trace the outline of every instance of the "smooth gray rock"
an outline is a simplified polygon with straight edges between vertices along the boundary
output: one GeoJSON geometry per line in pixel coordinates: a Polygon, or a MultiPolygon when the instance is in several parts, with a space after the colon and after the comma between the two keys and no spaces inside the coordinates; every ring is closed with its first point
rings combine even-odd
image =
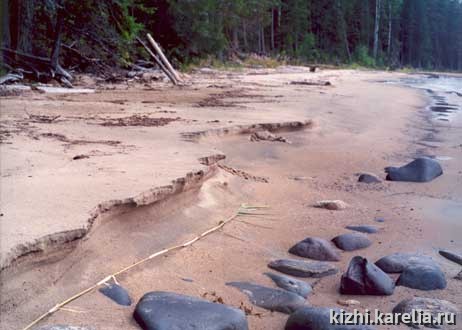
{"type": "Polygon", "coordinates": [[[366,259],[356,255],[350,262],[347,272],[342,275],[340,289],[340,293],[344,294],[367,295],[392,295],[394,290],[395,285],[392,279],[378,267],[373,264],[368,262],[366,259]]]}
{"type": "Polygon", "coordinates": [[[127,291],[122,287],[120,285],[111,283],[112,284],[103,285],[99,290],[102,294],[106,296],[115,302],[120,305],[126,306],[130,306],[132,303],[132,301],[127,291]]]}
{"type": "Polygon", "coordinates": [[[334,274],[338,272],[337,268],[326,262],[309,262],[300,260],[292,259],[281,259],[270,262],[268,265],[268,267],[289,275],[300,277],[309,277],[318,278],[334,274]]]}
{"type": "Polygon", "coordinates": [[[302,306],[303,306],[306,300],[299,295],[289,291],[271,288],[245,282],[228,282],[227,285],[237,288],[247,295],[252,303],[258,306],[271,311],[276,311],[288,314],[290,314],[302,306]]]}
{"type": "Polygon", "coordinates": [[[396,253],[383,257],[376,262],[375,264],[384,271],[388,273],[400,273],[406,268],[411,265],[421,264],[426,265],[437,265],[435,261],[429,256],[420,254],[410,253],[396,253]]]}
{"type": "Polygon", "coordinates": [[[299,242],[289,249],[289,253],[302,257],[309,258],[321,261],[340,261],[340,255],[333,245],[331,243],[324,239],[316,237],[309,237],[299,242]]]}
{"type": "Polygon", "coordinates": [[[363,233],[367,233],[369,234],[378,232],[378,228],[374,226],[368,225],[350,225],[345,227],[347,228],[347,229],[363,233]]]}
{"type": "Polygon", "coordinates": [[[346,233],[348,234],[343,234],[336,237],[332,239],[332,240],[337,247],[345,251],[352,251],[364,248],[369,247],[372,243],[366,235],[359,233],[346,233]]]}
{"type": "Polygon", "coordinates": [[[266,272],[265,275],[272,279],[275,284],[279,287],[283,289],[297,294],[304,298],[306,298],[312,291],[312,286],[308,283],[288,276],[279,274],[272,273],[266,272]]]}
{"type": "Polygon", "coordinates": [[[371,183],[380,183],[382,182],[376,175],[367,173],[362,173],[358,178],[358,182],[370,184],[371,183]]]}
{"type": "MultiPolygon", "coordinates": [[[[406,299],[402,301],[397,305],[393,308],[392,312],[396,314],[408,313],[412,313],[413,310],[423,310],[429,313],[434,317],[441,313],[451,313],[455,314],[459,319],[460,315],[460,310],[453,304],[450,301],[429,298],[413,297],[415,298],[406,299]]],[[[419,329],[420,325],[409,323],[402,322],[402,323],[415,328],[419,329]]],[[[439,328],[439,325],[434,325],[428,324],[425,326],[435,328],[439,328]]]]}
{"type": "Polygon", "coordinates": [[[36,328],[34,329],[36,330],[95,330],[95,328],[91,327],[72,326],[70,325],[47,325],[36,328]]]}
{"type": "Polygon", "coordinates": [[[374,329],[373,327],[364,325],[339,325],[330,323],[330,311],[333,310],[339,312],[339,308],[315,307],[303,307],[291,314],[287,321],[285,326],[285,330],[370,330],[374,329]]]}
{"type": "Polygon", "coordinates": [[[244,312],[238,309],[217,303],[213,303],[203,299],[169,292],[156,291],[147,293],[142,297],[135,308],[134,317],[142,329],[147,330],[248,330],[248,324],[244,312]]]}
{"type": "Polygon", "coordinates": [[[438,266],[434,265],[426,265],[418,264],[416,265],[411,265],[405,268],[398,279],[396,284],[400,286],[404,286],[415,289],[424,290],[433,290],[442,289],[446,288],[447,283],[444,274],[438,266]]]}
{"type": "Polygon", "coordinates": [[[462,255],[458,254],[445,250],[440,250],[439,253],[442,256],[460,265],[462,265],[462,255]]]}
{"type": "Polygon", "coordinates": [[[443,171],[440,164],[435,160],[430,158],[422,157],[418,158],[404,166],[400,167],[388,167],[384,169],[387,174],[386,180],[395,181],[422,182],[428,182],[443,174],[443,171]]]}

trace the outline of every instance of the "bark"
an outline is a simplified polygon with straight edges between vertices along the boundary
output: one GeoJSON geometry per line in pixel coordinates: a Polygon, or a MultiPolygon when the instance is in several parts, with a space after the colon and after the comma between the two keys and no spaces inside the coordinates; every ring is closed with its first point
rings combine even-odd
{"type": "Polygon", "coordinates": [[[246,26],[246,22],[244,19],[243,21],[242,27],[243,31],[243,37],[244,47],[247,52],[248,50],[248,46],[247,35],[246,26]]]}
{"type": "Polygon", "coordinates": [[[10,43],[9,14],[9,1],[7,0],[2,0],[1,9],[0,7],[1,13],[0,15],[1,19],[1,42],[3,47],[8,48],[10,47],[10,43]]]}
{"type": "Polygon", "coordinates": [[[238,51],[239,49],[239,44],[238,29],[237,27],[233,27],[233,32],[232,30],[233,36],[233,45],[234,51],[238,51]]]}
{"type": "Polygon", "coordinates": [[[272,15],[271,20],[271,50],[274,50],[275,48],[275,42],[274,37],[275,33],[274,32],[275,26],[274,22],[275,16],[275,11],[272,7],[271,12],[272,15]]]}
{"type": "Polygon", "coordinates": [[[391,50],[391,46],[392,28],[392,1],[390,0],[388,0],[389,6],[389,13],[388,32],[388,36],[387,51],[389,59],[390,61],[391,50]]]}
{"type": "Polygon", "coordinates": [[[33,26],[34,22],[35,0],[16,0],[19,1],[19,21],[20,23],[17,40],[18,40],[17,49],[23,52],[28,54],[32,53],[32,36],[33,26]]]}
{"type": "Polygon", "coordinates": [[[58,69],[59,63],[59,57],[61,45],[61,35],[64,17],[64,13],[63,8],[61,4],[57,4],[56,15],[55,33],[55,37],[52,51],[51,56],[51,66],[55,71],[58,69]]]}
{"type": "Polygon", "coordinates": [[[376,10],[375,21],[374,36],[373,55],[374,59],[376,59],[378,50],[379,36],[380,15],[380,8],[381,8],[380,4],[381,0],[376,0],[376,10]]]}
{"type": "Polygon", "coordinates": [[[261,26],[261,41],[262,53],[264,54],[266,53],[265,40],[264,28],[262,24],[261,26]]]}

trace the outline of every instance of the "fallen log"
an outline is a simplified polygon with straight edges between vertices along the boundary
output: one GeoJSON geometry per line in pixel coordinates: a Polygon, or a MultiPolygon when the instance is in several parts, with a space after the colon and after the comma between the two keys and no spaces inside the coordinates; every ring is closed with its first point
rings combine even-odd
{"type": "Polygon", "coordinates": [[[159,46],[148,32],[147,37],[148,39],[151,44],[159,55],[161,59],[165,65],[173,75],[177,81],[181,81],[181,79],[166,57],[165,56],[163,52],[159,46]]]}
{"type": "Polygon", "coordinates": [[[25,75],[39,81],[55,79],[61,82],[67,87],[73,87],[70,82],[73,78],[71,74],[69,73],[58,64],[55,69],[52,67],[51,59],[24,53],[7,48],[1,47],[5,60],[10,67],[22,69],[25,75]]]}
{"type": "Polygon", "coordinates": [[[179,83],[178,82],[173,74],[166,68],[164,64],[152,51],[141,39],[137,37],[136,39],[146,50],[159,66],[163,72],[164,72],[174,85],[176,85],[179,83]]]}

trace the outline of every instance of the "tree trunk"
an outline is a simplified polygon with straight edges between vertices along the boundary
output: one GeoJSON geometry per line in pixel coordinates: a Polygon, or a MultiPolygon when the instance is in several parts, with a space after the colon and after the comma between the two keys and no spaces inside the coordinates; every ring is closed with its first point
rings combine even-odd
{"type": "Polygon", "coordinates": [[[374,59],[376,59],[378,50],[379,37],[379,33],[380,15],[380,8],[381,8],[380,4],[380,0],[376,0],[376,10],[375,21],[374,36],[373,55],[374,59]]]}
{"type": "Polygon", "coordinates": [[[274,30],[275,26],[274,22],[275,18],[275,11],[273,7],[271,10],[271,49],[273,52],[275,48],[275,44],[274,35],[275,35],[274,30]]]}
{"type": "Polygon", "coordinates": [[[10,48],[10,44],[9,13],[9,1],[7,0],[2,0],[1,9],[0,7],[1,12],[0,16],[2,21],[1,26],[1,41],[2,47],[9,48],[10,48]]]}
{"type": "Polygon", "coordinates": [[[32,54],[32,34],[33,26],[34,22],[35,0],[17,0],[19,3],[19,20],[20,24],[19,27],[17,41],[18,39],[17,49],[25,53],[32,54]]]}
{"type": "Polygon", "coordinates": [[[247,35],[246,26],[246,22],[244,19],[242,24],[243,34],[243,39],[245,51],[248,51],[248,46],[247,35]]]}
{"type": "Polygon", "coordinates": [[[391,57],[391,46],[392,28],[392,0],[388,0],[389,6],[389,12],[388,37],[387,50],[389,61],[391,60],[390,55],[391,57]]]}
{"type": "Polygon", "coordinates": [[[262,53],[265,54],[266,54],[265,39],[264,28],[262,24],[261,26],[261,41],[262,53]]]}
{"type": "Polygon", "coordinates": [[[59,57],[61,45],[61,37],[62,27],[64,19],[64,11],[62,6],[61,3],[56,3],[57,8],[56,9],[56,16],[55,33],[53,46],[51,56],[50,58],[51,66],[55,72],[58,68],[59,62],[59,57]]]}
{"type": "Polygon", "coordinates": [[[234,51],[238,51],[239,49],[239,40],[238,33],[238,29],[235,25],[235,27],[233,27],[233,32],[232,30],[233,38],[233,45],[234,51]]]}

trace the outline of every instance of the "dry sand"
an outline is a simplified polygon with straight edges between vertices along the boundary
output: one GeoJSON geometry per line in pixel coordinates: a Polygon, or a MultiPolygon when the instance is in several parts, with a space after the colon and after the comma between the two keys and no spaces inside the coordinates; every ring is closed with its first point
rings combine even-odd
{"type": "MultiPolygon", "coordinates": [[[[340,297],[338,289],[341,274],[352,257],[359,254],[373,261],[392,252],[423,252],[434,256],[442,266],[448,278],[448,289],[426,292],[398,287],[392,297],[353,297],[361,302],[361,308],[378,308],[387,312],[402,299],[416,295],[447,299],[461,307],[462,282],[452,279],[461,268],[437,255],[438,247],[462,252],[462,227],[460,122],[447,123],[432,121],[426,108],[428,97],[414,89],[381,83],[377,80],[401,78],[405,74],[355,71],[323,71],[314,74],[303,68],[285,67],[272,70],[248,70],[244,72],[212,72],[192,75],[190,86],[175,88],[162,84],[105,87],[92,94],[42,94],[33,92],[1,99],[1,265],[8,267],[2,271],[1,329],[19,329],[59,302],[110,274],[156,251],[185,241],[233,214],[242,203],[270,205],[267,216],[241,218],[191,247],[151,261],[117,278],[136,302],[147,291],[166,290],[214,299],[221,297],[225,303],[238,307],[243,304],[253,311],[248,317],[251,329],[282,329],[287,315],[271,313],[250,304],[245,296],[224,283],[242,280],[273,286],[263,274],[269,261],[290,256],[286,251],[296,242],[308,236],[330,238],[347,231],[344,226],[354,224],[374,224],[382,229],[372,236],[373,246],[360,251],[343,253],[338,266],[342,272],[318,281],[306,304],[332,307],[340,297]],[[451,157],[442,161],[445,174],[433,182],[425,184],[383,182],[377,185],[357,184],[357,172],[372,172],[384,177],[383,168],[390,165],[401,165],[421,153],[451,157]],[[276,131],[293,143],[250,141],[249,134],[235,134],[255,124],[306,122],[314,122],[303,129],[276,131]],[[320,199],[342,199],[351,206],[345,211],[330,211],[311,207],[320,199]],[[291,85],[291,80],[331,81],[332,86],[291,85]],[[220,166],[200,164],[199,159],[205,156],[212,163],[215,155],[226,155],[220,166]],[[33,115],[61,116],[50,123],[45,123],[33,115]],[[375,217],[384,217],[385,223],[374,222],[375,217]]],[[[121,308],[95,290],[42,322],[46,324],[90,325],[98,329],[139,329],[132,317],[133,307],[121,308]]],[[[451,94],[448,101],[461,103],[461,98],[451,94]]]]}

